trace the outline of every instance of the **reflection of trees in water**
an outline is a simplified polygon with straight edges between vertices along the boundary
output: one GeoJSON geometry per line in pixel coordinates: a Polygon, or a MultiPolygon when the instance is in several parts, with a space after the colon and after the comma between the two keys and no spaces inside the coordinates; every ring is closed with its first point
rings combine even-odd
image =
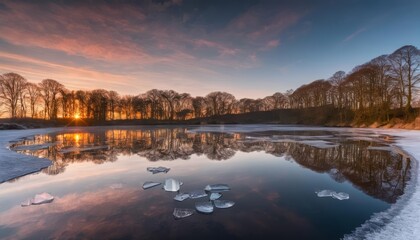
{"type": "Polygon", "coordinates": [[[275,142],[256,140],[247,140],[244,135],[238,134],[212,133],[189,133],[184,129],[175,128],[167,129],[131,130],[123,129],[100,131],[93,133],[65,133],[47,136],[38,136],[33,140],[28,140],[24,144],[40,144],[46,142],[57,142],[57,145],[31,153],[37,156],[47,157],[53,161],[53,165],[42,171],[52,175],[58,174],[64,171],[68,164],[87,161],[99,164],[116,161],[118,155],[129,155],[136,154],[151,161],[182,159],[188,160],[192,154],[203,155],[212,160],[225,160],[233,157],[236,151],[250,152],[262,151],[288,160],[292,159],[300,165],[321,173],[326,172],[336,181],[341,182],[348,180],[368,194],[389,202],[395,202],[398,196],[402,194],[407,182],[410,178],[410,160],[398,155],[383,151],[368,150],[369,142],[342,142],[338,147],[325,149],[317,148],[302,144],[289,142],[275,142]],[[106,148],[87,151],[62,152],[62,150],[71,147],[82,149],[96,146],[106,146],[106,148]]]}
{"type": "Polygon", "coordinates": [[[298,144],[292,144],[289,149],[289,153],[296,162],[314,171],[321,172],[329,172],[332,178],[341,181],[345,178],[363,191],[370,195],[392,203],[403,193],[407,182],[410,178],[410,170],[411,164],[410,160],[397,154],[391,154],[385,151],[376,151],[368,150],[369,142],[361,142],[357,144],[351,143],[343,143],[336,148],[320,149],[298,144]],[[337,169],[339,173],[334,173],[331,169],[337,169]]]}

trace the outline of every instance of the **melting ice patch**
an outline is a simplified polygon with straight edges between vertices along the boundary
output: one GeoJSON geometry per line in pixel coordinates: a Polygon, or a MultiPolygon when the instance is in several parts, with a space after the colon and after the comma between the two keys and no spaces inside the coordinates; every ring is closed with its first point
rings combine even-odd
{"type": "Polygon", "coordinates": [[[189,197],[192,199],[195,199],[205,197],[207,196],[207,193],[205,191],[201,190],[196,190],[194,191],[193,191],[189,193],[189,197]]]}
{"type": "Polygon", "coordinates": [[[222,209],[229,208],[233,206],[234,206],[235,202],[227,200],[214,200],[214,204],[216,208],[220,208],[222,209]]]}
{"type": "Polygon", "coordinates": [[[174,200],[179,201],[183,201],[189,198],[190,198],[190,194],[186,193],[181,193],[177,194],[174,198],[174,200]]]}
{"type": "Polygon", "coordinates": [[[336,193],[335,191],[332,195],[333,198],[340,200],[345,200],[349,199],[349,194],[342,192],[341,192],[336,193]]]}
{"type": "Polygon", "coordinates": [[[33,198],[29,199],[26,201],[21,203],[22,208],[23,207],[33,205],[39,205],[43,204],[50,203],[54,200],[54,197],[51,195],[45,192],[44,193],[38,194],[36,194],[33,198]]]}
{"type": "Polygon", "coordinates": [[[323,190],[316,192],[316,193],[318,197],[332,197],[332,195],[334,191],[328,190],[323,190]]]}
{"type": "Polygon", "coordinates": [[[208,214],[213,212],[214,208],[212,203],[210,202],[197,202],[195,205],[197,211],[199,212],[208,214]]]}
{"type": "Polygon", "coordinates": [[[180,219],[185,218],[194,214],[194,210],[192,209],[176,208],[175,208],[173,212],[173,217],[174,215],[175,219],[180,219]]]}
{"type": "Polygon", "coordinates": [[[183,184],[179,181],[171,178],[167,179],[166,179],[163,187],[165,191],[174,192],[176,192],[181,188],[179,187],[183,184]]]}
{"type": "Polygon", "coordinates": [[[165,173],[169,172],[170,168],[165,168],[167,167],[158,166],[160,167],[148,167],[147,170],[148,171],[154,174],[161,173],[165,173]]]}
{"type": "Polygon", "coordinates": [[[338,192],[338,193],[334,191],[330,190],[322,190],[315,193],[318,195],[316,196],[321,197],[331,197],[335,199],[341,200],[345,200],[349,199],[349,194],[342,192],[338,192]]]}
{"type": "Polygon", "coordinates": [[[218,192],[229,191],[230,189],[230,187],[226,184],[214,184],[210,185],[207,185],[204,189],[205,191],[214,192],[218,192]]]}
{"type": "Polygon", "coordinates": [[[143,184],[142,188],[143,186],[143,189],[148,189],[159,185],[162,183],[156,182],[147,181],[143,184]]]}
{"type": "Polygon", "coordinates": [[[211,193],[210,196],[210,200],[213,200],[211,201],[219,199],[222,195],[223,194],[219,193],[215,192],[217,193],[211,193]]]}

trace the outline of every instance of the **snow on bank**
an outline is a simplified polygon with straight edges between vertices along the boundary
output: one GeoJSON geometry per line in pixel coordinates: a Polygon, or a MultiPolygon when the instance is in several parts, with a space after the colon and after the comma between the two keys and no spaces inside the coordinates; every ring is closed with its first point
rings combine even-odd
{"type": "Polygon", "coordinates": [[[398,130],[379,130],[379,132],[400,137],[402,137],[395,142],[397,146],[409,154],[413,158],[412,165],[413,170],[412,179],[406,187],[404,195],[388,210],[374,215],[360,227],[356,229],[353,233],[344,237],[344,239],[371,239],[375,240],[408,239],[420,239],[420,223],[419,219],[420,215],[420,178],[418,177],[419,171],[418,172],[420,156],[420,131],[398,130]]]}

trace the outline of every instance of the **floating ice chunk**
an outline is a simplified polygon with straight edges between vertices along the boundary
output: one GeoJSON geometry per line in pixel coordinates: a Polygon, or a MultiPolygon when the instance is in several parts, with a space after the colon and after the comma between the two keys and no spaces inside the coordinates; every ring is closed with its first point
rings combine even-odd
{"type": "Polygon", "coordinates": [[[148,189],[159,185],[162,183],[156,182],[146,181],[143,185],[143,189],[148,189]]]}
{"type": "Polygon", "coordinates": [[[206,197],[207,195],[207,193],[203,190],[196,190],[194,191],[193,191],[189,193],[189,197],[192,199],[198,199],[196,198],[206,197]]]}
{"type": "Polygon", "coordinates": [[[49,194],[44,192],[45,193],[37,194],[36,194],[34,198],[32,200],[32,204],[34,205],[38,205],[46,203],[49,203],[53,201],[54,199],[54,197],[53,196],[49,194]]]}
{"type": "Polygon", "coordinates": [[[36,194],[34,198],[28,200],[22,203],[21,204],[22,208],[23,207],[31,205],[38,205],[47,203],[51,203],[54,199],[54,197],[53,196],[49,194],[44,192],[45,193],[37,194],[36,194]]]}
{"type": "Polygon", "coordinates": [[[105,146],[99,146],[81,147],[74,147],[64,148],[60,149],[59,153],[65,153],[78,152],[89,151],[105,149],[108,149],[108,145],[103,145],[105,146]]]}
{"type": "Polygon", "coordinates": [[[165,191],[176,192],[179,190],[181,185],[182,185],[180,181],[170,178],[168,179],[166,179],[163,187],[165,191]]]}
{"type": "Polygon", "coordinates": [[[227,200],[214,200],[214,204],[216,208],[223,208],[221,209],[229,208],[233,206],[234,206],[235,202],[227,200]]]}
{"type": "Polygon", "coordinates": [[[193,215],[194,211],[193,209],[189,209],[175,208],[173,212],[173,217],[174,215],[175,219],[180,219],[193,215]]]}
{"type": "Polygon", "coordinates": [[[230,187],[226,184],[215,184],[211,185],[207,185],[204,189],[205,191],[214,192],[218,192],[229,191],[230,189],[230,187]]]}
{"type": "Polygon", "coordinates": [[[123,186],[123,184],[119,183],[114,184],[110,185],[110,188],[113,189],[121,189],[123,186]]]}
{"type": "Polygon", "coordinates": [[[177,194],[174,198],[174,200],[179,201],[183,201],[189,198],[190,196],[190,194],[186,193],[181,193],[177,194]]]}
{"type": "Polygon", "coordinates": [[[210,196],[210,200],[213,200],[211,201],[219,199],[222,195],[223,194],[217,193],[211,193],[210,196]]]}
{"type": "Polygon", "coordinates": [[[214,208],[212,203],[210,202],[197,202],[195,205],[197,211],[202,213],[206,213],[208,214],[213,212],[214,208]]]}
{"type": "Polygon", "coordinates": [[[165,168],[167,167],[158,166],[160,167],[148,167],[147,170],[148,171],[153,173],[154,174],[160,173],[164,172],[165,173],[169,172],[170,168],[165,168]]]}
{"type": "Polygon", "coordinates": [[[26,145],[17,146],[12,148],[12,150],[17,151],[35,151],[49,148],[50,147],[56,145],[56,143],[46,143],[44,144],[26,145]]]}
{"type": "Polygon", "coordinates": [[[33,200],[30,199],[26,200],[27,201],[21,203],[21,206],[24,207],[32,205],[32,201],[33,200]]]}
{"type": "Polygon", "coordinates": [[[323,190],[315,193],[318,195],[316,196],[321,197],[332,197],[333,193],[335,193],[334,191],[328,190],[323,190]]]}
{"type": "Polygon", "coordinates": [[[331,197],[335,199],[341,200],[345,200],[349,199],[349,194],[342,192],[337,193],[337,192],[329,190],[323,190],[315,193],[318,195],[316,196],[321,197],[331,197]]]}
{"type": "Polygon", "coordinates": [[[345,200],[349,199],[349,194],[343,192],[339,192],[339,193],[334,192],[332,195],[333,198],[340,200],[345,200]]]}

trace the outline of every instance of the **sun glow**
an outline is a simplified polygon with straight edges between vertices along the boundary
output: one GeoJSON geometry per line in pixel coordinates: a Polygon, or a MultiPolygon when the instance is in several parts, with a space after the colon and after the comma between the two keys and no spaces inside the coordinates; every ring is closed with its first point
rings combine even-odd
{"type": "Polygon", "coordinates": [[[80,116],[77,112],[74,116],[74,119],[80,119],[80,116]]]}

